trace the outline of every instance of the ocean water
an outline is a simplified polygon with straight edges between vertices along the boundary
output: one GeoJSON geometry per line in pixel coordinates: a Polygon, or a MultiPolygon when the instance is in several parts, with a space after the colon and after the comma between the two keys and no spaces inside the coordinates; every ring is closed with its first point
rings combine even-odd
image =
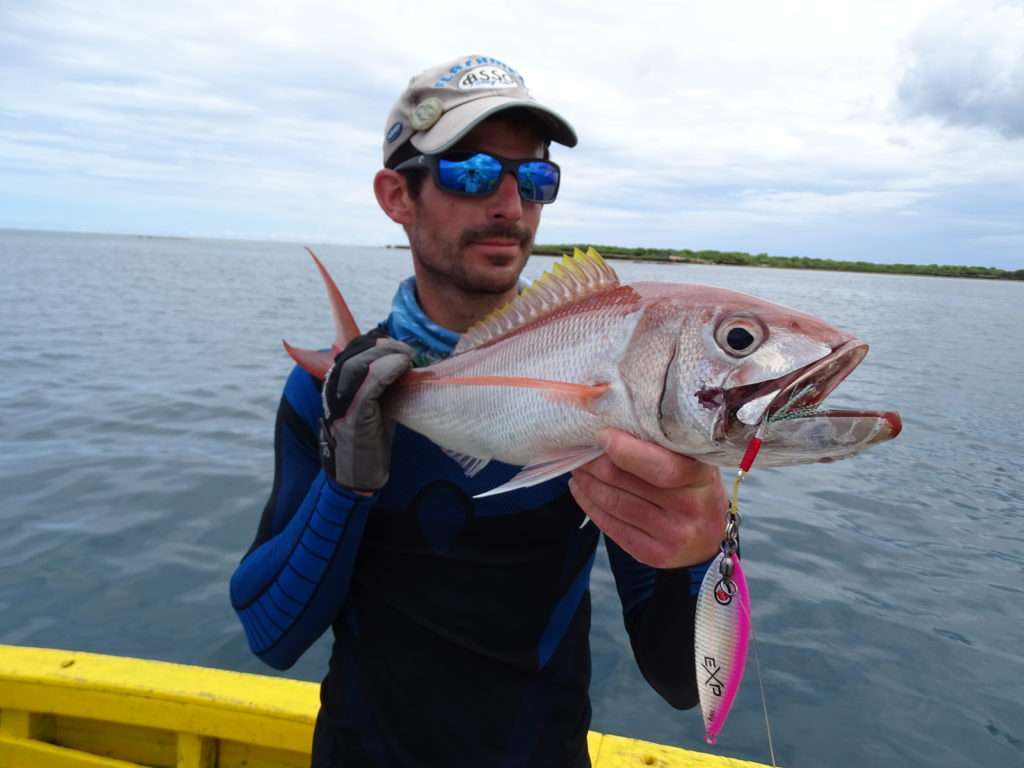
{"type": "MultiPolygon", "coordinates": [[[[623,278],[705,283],[742,290],[822,316],[872,343],[871,355],[829,400],[836,406],[899,409],[905,430],[898,439],[848,462],[753,471],[744,485],[744,561],[751,589],[758,658],[777,757],[786,766],[1024,765],[1024,408],[1022,284],[896,276],[614,262],[623,278]]],[[[289,362],[279,345],[282,337],[301,346],[320,346],[331,339],[331,322],[319,278],[300,246],[291,244],[0,231],[0,642],[77,649],[276,674],[250,655],[227,598],[227,580],[252,538],[271,483],[273,419],[289,362]]],[[[610,571],[602,556],[593,579],[594,729],[768,762],[767,735],[754,659],[718,747],[704,747],[699,712],[673,710],[646,686],[632,660],[610,571]]],[[[384,317],[397,281],[411,272],[408,251],[319,245],[363,327],[384,317]]],[[[286,675],[317,681],[325,670],[328,647],[323,639],[286,675]]],[[[535,256],[526,273],[535,278],[552,260],[535,256]]]]}

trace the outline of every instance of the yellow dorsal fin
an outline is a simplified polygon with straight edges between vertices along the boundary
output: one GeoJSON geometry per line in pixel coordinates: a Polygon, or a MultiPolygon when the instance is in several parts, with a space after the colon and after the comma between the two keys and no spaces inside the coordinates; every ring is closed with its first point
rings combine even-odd
{"type": "Polygon", "coordinates": [[[523,325],[546,315],[566,304],[574,302],[587,296],[614,288],[619,285],[618,276],[594,248],[590,247],[585,253],[576,247],[572,256],[565,256],[513,300],[472,326],[463,334],[453,353],[457,354],[485,344],[505,335],[523,325]]]}

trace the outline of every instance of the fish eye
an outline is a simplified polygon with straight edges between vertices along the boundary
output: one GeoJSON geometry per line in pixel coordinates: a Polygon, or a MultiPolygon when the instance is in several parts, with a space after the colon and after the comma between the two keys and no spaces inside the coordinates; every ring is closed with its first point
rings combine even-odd
{"type": "Polygon", "coordinates": [[[730,329],[726,337],[727,343],[732,350],[744,350],[754,343],[754,336],[745,328],[737,328],[730,329]]]}
{"type": "Polygon", "coordinates": [[[760,323],[751,317],[733,317],[727,319],[720,324],[715,333],[716,342],[729,355],[735,357],[744,357],[754,352],[764,341],[766,334],[760,323]]]}

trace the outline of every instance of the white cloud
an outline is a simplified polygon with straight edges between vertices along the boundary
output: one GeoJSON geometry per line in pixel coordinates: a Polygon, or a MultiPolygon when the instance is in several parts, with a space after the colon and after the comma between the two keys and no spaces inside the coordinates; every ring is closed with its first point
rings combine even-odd
{"type": "MultiPolygon", "coordinates": [[[[372,243],[395,242],[400,234],[376,209],[370,189],[388,109],[409,77],[422,68],[470,51],[493,55],[522,70],[535,94],[571,119],[582,138],[578,150],[555,150],[566,173],[562,200],[548,212],[540,240],[577,239],[686,247],[697,237],[728,243],[739,230],[773,243],[808,245],[798,230],[805,223],[848,225],[850,217],[872,216],[873,226],[902,226],[909,214],[926,226],[935,201],[1024,175],[1024,154],[1012,140],[1012,105],[995,85],[955,116],[925,99],[947,72],[1002,73],[1012,92],[1022,37],[1008,21],[1020,7],[962,2],[936,9],[932,2],[762,3],[558,3],[526,0],[496,17],[494,6],[461,0],[435,4],[306,2],[136,3],[11,1],[0,8],[0,183],[36,173],[57,186],[88,179],[99,229],[107,229],[133,205],[147,222],[158,218],[161,199],[173,200],[176,213],[164,232],[211,235],[211,210],[223,216],[223,229],[237,234],[259,220],[251,235],[372,243]],[[944,40],[974,40],[975,58],[988,66],[970,70],[963,55],[932,55],[944,40]],[[937,114],[952,123],[906,117],[908,98],[917,114],[937,114]],[[186,216],[189,197],[202,215],[186,216]],[[116,201],[104,218],[102,201],[116,201]]],[[[983,253],[964,254],[977,262],[1007,257],[1019,227],[983,253]]],[[[989,214],[965,199],[975,218],[1001,218],[1006,204],[989,214]]],[[[55,205],[51,227],[62,227],[55,205]]]]}
{"type": "Polygon", "coordinates": [[[989,127],[1009,137],[1024,138],[1024,4],[1004,2],[993,5],[946,5],[934,11],[914,34],[910,48],[911,62],[900,85],[898,96],[911,114],[930,115],[956,124],[989,127]]]}
{"type": "Polygon", "coordinates": [[[905,211],[917,201],[931,195],[926,192],[890,189],[834,193],[771,191],[747,191],[742,194],[742,208],[782,217],[795,217],[802,220],[808,217],[894,210],[905,211]]]}

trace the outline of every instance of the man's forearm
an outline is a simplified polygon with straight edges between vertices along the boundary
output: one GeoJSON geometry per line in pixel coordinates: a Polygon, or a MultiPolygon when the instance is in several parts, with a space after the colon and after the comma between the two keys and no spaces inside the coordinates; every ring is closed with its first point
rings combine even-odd
{"type": "Polygon", "coordinates": [[[321,473],[314,482],[304,502],[285,529],[250,552],[237,568],[231,580],[231,601],[241,620],[252,651],[268,664],[279,669],[288,668],[329,627],[345,601],[357,552],[372,499],[358,497],[330,483],[321,473]]]}
{"type": "Polygon", "coordinates": [[[707,564],[678,569],[660,570],[639,563],[612,541],[606,540],[610,559],[623,607],[625,623],[637,664],[648,683],[673,707],[685,709],[698,705],[698,696],[694,657],[694,625],[697,595],[707,564]]]}

